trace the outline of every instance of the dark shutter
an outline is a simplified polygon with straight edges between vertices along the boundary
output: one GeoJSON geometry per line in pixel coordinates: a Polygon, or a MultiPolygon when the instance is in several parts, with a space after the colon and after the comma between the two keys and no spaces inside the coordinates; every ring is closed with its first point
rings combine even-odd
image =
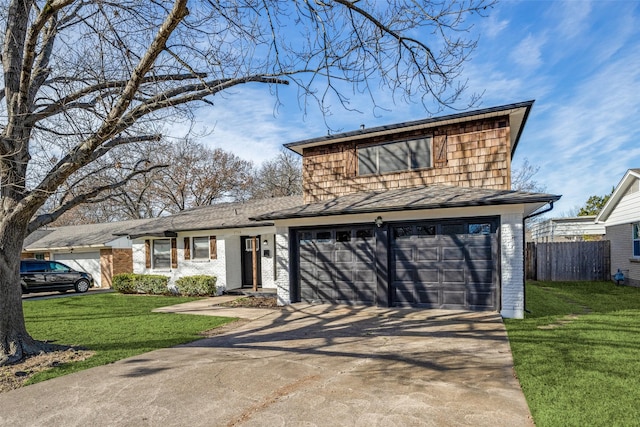
{"type": "Polygon", "coordinates": [[[150,240],[145,240],[145,268],[150,269],[151,267],[151,245],[150,240]]]}
{"type": "Polygon", "coordinates": [[[190,250],[190,239],[189,237],[185,237],[184,240],[184,258],[185,260],[189,260],[191,259],[190,250]]]}
{"type": "Polygon", "coordinates": [[[210,259],[217,259],[217,253],[216,236],[210,236],[209,240],[210,248],[210,259]]]}
{"type": "Polygon", "coordinates": [[[446,165],[447,159],[447,135],[436,135],[433,140],[434,160],[435,165],[433,166],[440,167],[446,165]]]}
{"type": "Polygon", "coordinates": [[[171,238],[171,267],[173,268],[177,268],[178,266],[177,253],[177,239],[175,238],[171,238]]]}

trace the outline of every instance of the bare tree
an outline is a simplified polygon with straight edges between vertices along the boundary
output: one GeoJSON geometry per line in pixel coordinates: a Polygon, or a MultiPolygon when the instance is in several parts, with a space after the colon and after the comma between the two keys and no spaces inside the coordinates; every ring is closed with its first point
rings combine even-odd
{"type": "Polygon", "coordinates": [[[302,194],[302,163],[300,157],[292,152],[288,151],[282,151],[276,158],[264,162],[261,167],[256,170],[250,192],[252,198],[267,198],[289,196],[302,194]]]}
{"type": "Polygon", "coordinates": [[[226,198],[231,198],[238,191],[242,192],[250,185],[253,168],[253,164],[219,148],[212,149],[190,140],[186,139],[163,153],[156,153],[161,161],[171,161],[170,165],[158,174],[158,180],[155,185],[155,196],[157,200],[165,205],[167,211],[173,213],[194,207],[208,205],[226,198]]]}
{"type": "Polygon", "coordinates": [[[534,177],[538,172],[540,168],[531,164],[526,157],[518,168],[513,169],[511,183],[512,190],[531,192],[542,192],[546,191],[545,186],[540,184],[534,180],[534,177]]]}
{"type": "Polygon", "coordinates": [[[123,0],[112,2],[96,0],[0,0],[0,19],[5,29],[1,37],[4,85],[0,118],[0,365],[13,362],[51,347],[30,337],[25,328],[20,293],[19,260],[25,235],[53,221],[78,204],[95,200],[156,166],[142,158],[130,159],[129,144],[145,142],[156,144],[160,139],[163,126],[171,126],[171,120],[189,120],[191,107],[215,101],[215,95],[241,84],[269,84],[277,95],[279,85],[297,84],[305,110],[308,100],[316,100],[324,113],[335,98],[348,109],[348,84],[354,91],[367,92],[375,99],[369,85],[386,88],[402,99],[422,101],[426,109],[458,105],[465,82],[460,80],[462,68],[476,42],[467,38],[467,17],[484,13],[492,0],[430,1],[391,0],[387,2],[339,0],[316,1],[238,0],[233,2],[195,1],[188,11],[187,1],[123,0]],[[108,158],[113,168],[126,159],[129,173],[117,182],[107,182],[72,193],[68,189],[87,180],[92,167],[108,169],[108,158]],[[53,196],[65,200],[46,211],[41,210],[53,196]],[[60,198],[59,190],[70,194],[60,198]]]}

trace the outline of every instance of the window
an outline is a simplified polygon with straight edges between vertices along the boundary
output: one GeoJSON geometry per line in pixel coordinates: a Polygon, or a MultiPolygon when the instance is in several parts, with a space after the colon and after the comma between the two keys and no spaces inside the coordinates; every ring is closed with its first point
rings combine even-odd
{"type": "Polygon", "coordinates": [[[316,237],[316,241],[319,243],[327,243],[331,242],[332,235],[330,231],[323,231],[321,232],[317,232],[316,237]]]}
{"type": "MultiPolygon", "coordinates": [[[[248,252],[253,252],[253,239],[252,237],[245,239],[245,251],[248,252]]],[[[259,240],[260,239],[256,238],[256,251],[260,250],[259,249],[259,240]]]]}
{"type": "Polygon", "coordinates": [[[193,259],[209,259],[210,254],[209,253],[209,237],[207,236],[205,237],[195,237],[192,239],[193,243],[193,259]]]}
{"type": "Polygon", "coordinates": [[[336,241],[339,242],[349,242],[351,239],[351,231],[349,230],[339,230],[341,231],[336,231],[336,241]]]}
{"type": "Polygon", "coordinates": [[[633,231],[633,256],[636,257],[640,257],[640,223],[636,223],[632,225],[633,231]]]}
{"type": "Polygon", "coordinates": [[[158,269],[170,269],[171,265],[171,244],[170,239],[158,239],[153,241],[153,268],[158,269]]]}
{"type": "Polygon", "coordinates": [[[69,267],[63,264],[58,262],[51,261],[49,262],[48,263],[48,271],[57,272],[67,272],[71,269],[69,267]]]}
{"type": "Polygon", "coordinates": [[[487,223],[469,223],[468,228],[469,234],[479,234],[486,235],[491,234],[491,224],[487,223]]]}
{"type": "Polygon", "coordinates": [[[432,166],[431,149],[431,137],[406,141],[394,142],[380,145],[358,148],[358,175],[364,175],[381,174],[385,173],[428,168],[432,166]]]}

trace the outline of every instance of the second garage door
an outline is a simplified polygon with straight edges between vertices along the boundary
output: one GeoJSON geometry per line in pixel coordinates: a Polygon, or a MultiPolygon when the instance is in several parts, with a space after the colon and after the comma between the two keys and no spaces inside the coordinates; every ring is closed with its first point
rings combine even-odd
{"type": "Polygon", "coordinates": [[[394,306],[480,310],[496,310],[498,306],[498,249],[497,220],[485,219],[436,223],[410,223],[393,225],[390,230],[391,238],[391,301],[394,306]]]}

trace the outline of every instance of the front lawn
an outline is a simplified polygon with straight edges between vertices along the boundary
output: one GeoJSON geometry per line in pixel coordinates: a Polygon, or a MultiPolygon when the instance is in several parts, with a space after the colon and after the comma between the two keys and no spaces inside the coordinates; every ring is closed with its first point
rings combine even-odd
{"type": "Polygon", "coordinates": [[[34,301],[24,301],[23,305],[27,330],[36,339],[45,340],[59,344],[83,347],[95,351],[95,355],[83,361],[65,364],[35,375],[28,383],[37,382],[88,368],[105,364],[160,348],[165,348],[192,341],[201,338],[200,332],[218,327],[235,319],[218,317],[157,313],[150,312],[156,308],[195,300],[198,298],[128,295],[110,293],[34,301]]]}
{"type": "Polygon", "coordinates": [[[575,282],[571,283],[529,282],[526,288],[526,304],[529,311],[523,320],[506,319],[505,321],[513,354],[516,372],[537,426],[623,426],[640,425],[640,288],[622,287],[609,282],[575,282]]]}

